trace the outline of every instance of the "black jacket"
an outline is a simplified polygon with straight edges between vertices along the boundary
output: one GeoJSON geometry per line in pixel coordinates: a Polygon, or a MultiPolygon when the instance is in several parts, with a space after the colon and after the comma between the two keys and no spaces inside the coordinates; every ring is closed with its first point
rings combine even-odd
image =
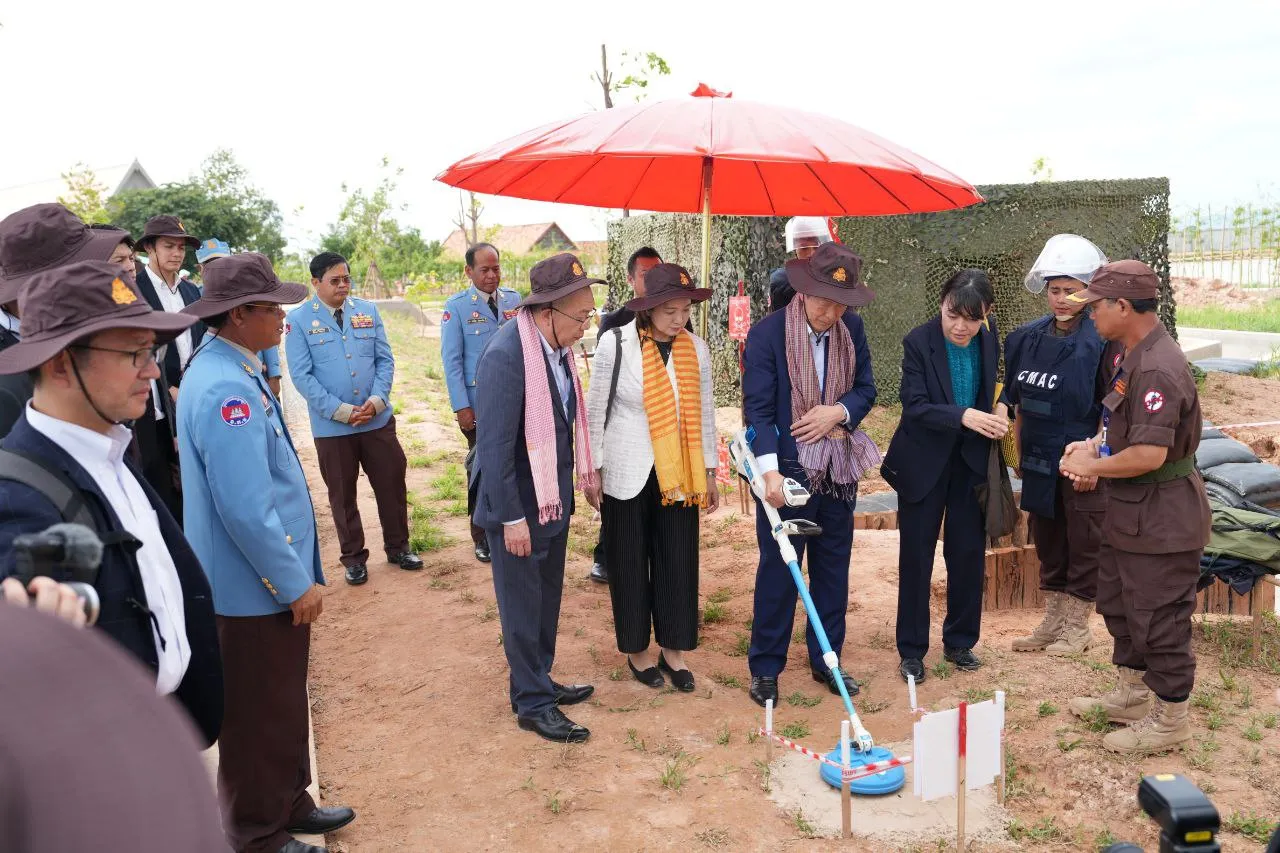
{"type": "MultiPolygon", "coordinates": [[[[189,666],[175,694],[201,732],[205,748],[217,739],[223,719],[223,678],[211,589],[201,565],[172,516],[130,460],[126,459],[156,514],[162,534],[175,565],[183,593],[186,630],[191,649],[189,666]]],[[[97,626],[155,673],[158,667],[158,656],[134,543],[108,544],[104,551],[95,587],[102,602],[97,626]]],[[[124,528],[89,473],[59,446],[31,426],[23,414],[0,445],[5,449],[37,457],[54,469],[62,472],[81,490],[101,532],[121,532],[124,528]]],[[[13,573],[16,564],[12,541],[19,534],[39,532],[63,521],[57,508],[41,494],[16,481],[0,480],[0,579],[13,573]]]]}
{"type": "MultiPolygon", "coordinates": [[[[181,379],[181,367],[178,349],[175,342],[166,347],[164,357],[161,365],[165,380],[171,387],[178,387],[181,379]]],[[[135,275],[139,290],[153,310],[164,311],[164,307],[160,300],[150,276],[145,266],[138,262],[136,266],[135,275]]],[[[179,279],[178,291],[182,297],[184,304],[189,305],[200,298],[200,290],[187,279],[179,279]]],[[[181,334],[191,335],[192,349],[199,345],[205,334],[205,324],[198,321],[187,331],[181,334]]]]}
{"type": "MultiPolygon", "coordinates": [[[[902,417],[882,463],[882,475],[904,500],[913,503],[922,500],[937,484],[957,443],[961,443],[961,455],[972,470],[985,477],[991,441],[963,426],[961,420],[965,407],[955,404],[940,317],[935,317],[907,334],[903,341],[903,360],[901,386],[902,417]]],[[[981,384],[975,408],[988,413],[992,411],[999,354],[998,334],[993,315],[988,328],[980,328],[976,343],[981,349],[981,384]]]]}
{"type": "MultiPolygon", "coordinates": [[[[0,438],[7,435],[22,414],[33,393],[33,385],[25,373],[0,376],[0,438]]],[[[19,342],[19,337],[7,329],[0,328],[0,352],[19,342]]]]}

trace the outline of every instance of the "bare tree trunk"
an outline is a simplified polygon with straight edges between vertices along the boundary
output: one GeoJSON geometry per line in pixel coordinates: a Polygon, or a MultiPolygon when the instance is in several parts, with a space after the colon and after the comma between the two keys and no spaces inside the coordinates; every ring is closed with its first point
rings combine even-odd
{"type": "Polygon", "coordinates": [[[601,82],[603,93],[605,108],[609,109],[613,107],[611,96],[611,76],[608,69],[607,61],[606,44],[601,44],[601,54],[602,68],[601,73],[597,79],[601,82]]]}

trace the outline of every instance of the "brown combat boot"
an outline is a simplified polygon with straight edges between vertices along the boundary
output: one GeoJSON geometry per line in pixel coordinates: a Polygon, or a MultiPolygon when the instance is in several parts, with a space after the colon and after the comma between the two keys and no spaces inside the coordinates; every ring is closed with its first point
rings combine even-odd
{"type": "Polygon", "coordinates": [[[1166,702],[1156,697],[1150,713],[1140,721],[1110,733],[1103,738],[1103,747],[1112,752],[1135,755],[1149,755],[1177,749],[1192,738],[1192,732],[1188,719],[1188,700],[1176,703],[1166,702]]]}
{"type": "Polygon", "coordinates": [[[1065,604],[1062,628],[1057,640],[1047,647],[1047,653],[1052,656],[1066,656],[1082,654],[1093,644],[1093,636],[1089,627],[1090,616],[1094,609],[1093,602],[1084,601],[1073,596],[1064,594],[1065,604]]]}
{"type": "Polygon", "coordinates": [[[1058,639],[1063,627],[1066,601],[1069,597],[1065,593],[1046,591],[1045,615],[1041,622],[1033,631],[1031,635],[1013,639],[1011,646],[1012,650],[1021,652],[1042,651],[1058,639]]]}
{"type": "Polygon", "coordinates": [[[1094,706],[1103,707],[1110,722],[1124,724],[1135,723],[1147,716],[1151,705],[1152,694],[1143,681],[1143,672],[1125,667],[1118,667],[1119,679],[1116,689],[1099,698],[1085,697],[1077,697],[1070,700],[1069,707],[1072,714],[1083,718],[1090,714],[1094,706]]]}

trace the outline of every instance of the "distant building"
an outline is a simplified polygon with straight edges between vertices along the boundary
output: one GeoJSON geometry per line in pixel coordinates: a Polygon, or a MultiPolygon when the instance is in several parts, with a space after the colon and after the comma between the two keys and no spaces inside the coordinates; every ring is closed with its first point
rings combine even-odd
{"type": "MultiPolygon", "coordinates": [[[[56,202],[58,198],[68,196],[71,191],[62,177],[56,177],[8,187],[0,188],[0,218],[16,211],[35,204],[56,202]]],[[[131,163],[92,170],[99,184],[108,188],[104,197],[109,198],[123,191],[142,189],[154,189],[157,185],[136,159],[131,163]]]]}
{"type": "MultiPolygon", "coordinates": [[[[482,234],[481,241],[494,244],[502,253],[518,255],[528,254],[535,251],[577,251],[578,247],[555,222],[498,227],[497,232],[486,239],[482,234]]],[[[442,244],[443,253],[459,258],[463,257],[467,248],[467,242],[462,230],[455,229],[442,244]]]]}

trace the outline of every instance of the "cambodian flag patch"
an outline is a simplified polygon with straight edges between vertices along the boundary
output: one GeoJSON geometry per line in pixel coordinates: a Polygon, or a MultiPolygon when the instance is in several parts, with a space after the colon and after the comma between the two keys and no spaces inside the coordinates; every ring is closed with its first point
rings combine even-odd
{"type": "Polygon", "coordinates": [[[251,417],[251,410],[249,404],[244,398],[233,396],[225,399],[221,405],[221,417],[226,424],[237,427],[248,423],[251,417]]]}
{"type": "Polygon", "coordinates": [[[442,322],[448,322],[451,318],[451,312],[446,310],[442,316],[442,322]]]}

